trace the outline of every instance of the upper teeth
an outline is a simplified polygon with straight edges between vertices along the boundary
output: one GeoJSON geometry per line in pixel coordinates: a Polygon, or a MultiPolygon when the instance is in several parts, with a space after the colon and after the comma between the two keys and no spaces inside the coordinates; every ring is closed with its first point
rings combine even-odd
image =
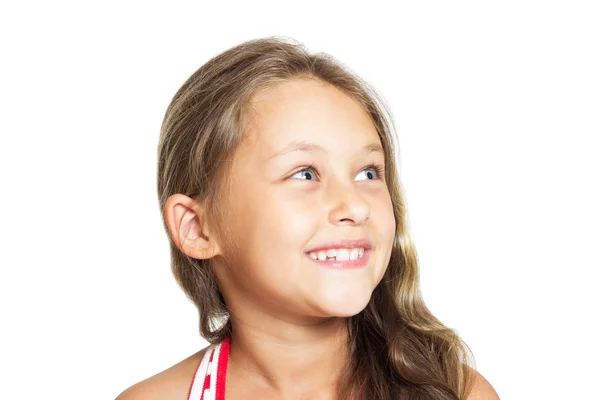
{"type": "Polygon", "coordinates": [[[364,248],[353,248],[351,249],[339,248],[337,249],[332,249],[324,250],[313,252],[309,252],[310,257],[316,260],[324,260],[328,258],[334,258],[338,261],[356,260],[363,257],[364,253],[364,248]]]}

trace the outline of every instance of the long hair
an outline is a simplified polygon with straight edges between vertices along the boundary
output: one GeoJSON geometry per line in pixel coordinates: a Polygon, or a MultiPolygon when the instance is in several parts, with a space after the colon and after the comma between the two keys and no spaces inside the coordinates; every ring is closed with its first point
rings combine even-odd
{"type": "Polygon", "coordinates": [[[388,267],[365,309],[358,314],[347,319],[349,338],[349,357],[345,366],[339,390],[340,399],[464,399],[470,386],[472,369],[468,366],[473,358],[468,347],[453,330],[443,325],[427,308],[420,293],[417,255],[407,230],[406,208],[396,163],[398,153],[393,119],[383,98],[373,87],[327,53],[312,54],[301,43],[285,37],[272,36],[243,42],[212,58],[189,77],[177,92],[168,107],[161,128],[158,149],[157,190],[164,228],[170,240],[171,266],[177,282],[198,309],[201,335],[211,343],[217,343],[232,332],[226,304],[211,269],[209,260],[193,259],[179,250],[170,237],[164,216],[164,206],[169,196],[180,192],[206,205],[208,223],[217,228],[221,212],[219,199],[226,187],[231,157],[241,142],[248,123],[249,107],[254,96],[262,90],[292,79],[314,79],[333,85],[360,103],[371,118],[380,138],[385,154],[385,178],[391,198],[396,226],[395,238],[388,267]]]}

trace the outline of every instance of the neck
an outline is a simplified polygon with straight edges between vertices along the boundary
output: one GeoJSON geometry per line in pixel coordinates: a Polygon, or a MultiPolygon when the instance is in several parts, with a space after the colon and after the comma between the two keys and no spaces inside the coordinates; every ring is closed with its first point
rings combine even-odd
{"type": "Polygon", "coordinates": [[[263,316],[260,318],[237,318],[232,316],[232,333],[228,375],[236,375],[233,381],[251,385],[258,390],[270,392],[280,398],[301,396],[309,398],[334,398],[347,354],[347,335],[346,320],[342,318],[331,318],[297,322],[290,322],[263,316]]]}

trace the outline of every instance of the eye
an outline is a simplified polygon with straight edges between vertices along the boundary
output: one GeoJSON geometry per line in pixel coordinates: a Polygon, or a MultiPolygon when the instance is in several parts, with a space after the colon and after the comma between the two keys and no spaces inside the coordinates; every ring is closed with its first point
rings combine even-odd
{"type": "MultiPolygon", "coordinates": [[[[366,172],[367,180],[371,180],[382,179],[383,171],[383,166],[379,164],[373,163],[362,169],[360,173],[366,172]],[[375,171],[374,173],[371,171],[375,171]]],[[[294,173],[294,174],[289,177],[292,178],[298,175],[302,177],[301,180],[311,180],[310,177],[317,178],[316,170],[314,165],[310,165],[294,173]]]]}
{"type": "Polygon", "coordinates": [[[366,176],[369,178],[366,180],[371,180],[382,179],[383,177],[383,166],[379,164],[373,163],[372,163],[361,171],[361,173],[366,171],[366,176]],[[371,172],[375,170],[375,173],[371,172]],[[373,170],[371,171],[368,170],[373,170]]]}
{"type": "Polygon", "coordinates": [[[311,163],[311,165],[300,170],[291,175],[290,178],[292,178],[298,175],[302,176],[301,180],[309,180],[310,177],[316,177],[315,165],[311,163]],[[313,171],[314,172],[309,172],[309,171],[313,171]]]}

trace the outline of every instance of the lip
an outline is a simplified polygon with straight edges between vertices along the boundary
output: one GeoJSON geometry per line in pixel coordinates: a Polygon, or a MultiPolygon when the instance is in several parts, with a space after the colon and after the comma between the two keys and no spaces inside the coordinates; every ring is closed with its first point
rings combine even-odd
{"type": "Polygon", "coordinates": [[[333,242],[327,244],[319,245],[319,246],[309,250],[306,252],[307,254],[311,252],[317,252],[322,250],[344,248],[350,248],[348,249],[357,248],[362,248],[366,251],[371,249],[372,247],[371,241],[367,239],[360,239],[356,240],[344,240],[333,242]]]}
{"type": "MultiPolygon", "coordinates": [[[[371,249],[364,248],[363,257],[355,260],[338,261],[334,260],[316,260],[311,257],[308,252],[305,254],[307,258],[321,267],[325,268],[334,269],[353,269],[365,267],[371,253],[371,249]]],[[[329,247],[330,249],[333,247],[329,247]]]]}

